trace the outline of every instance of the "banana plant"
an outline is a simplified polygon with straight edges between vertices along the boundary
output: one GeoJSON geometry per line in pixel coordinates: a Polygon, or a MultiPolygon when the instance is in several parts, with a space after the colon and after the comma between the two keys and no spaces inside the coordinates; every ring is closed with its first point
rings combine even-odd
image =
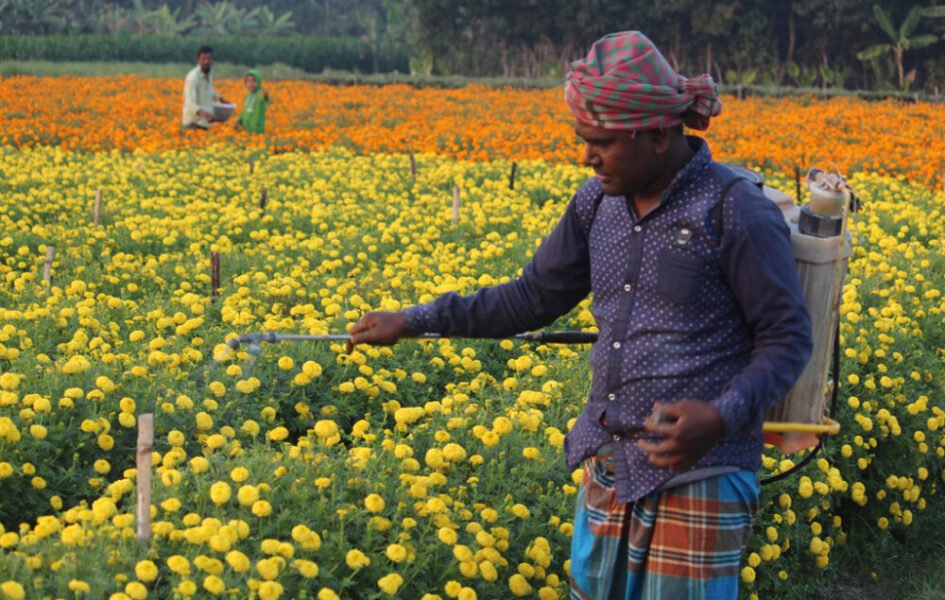
{"type": "Polygon", "coordinates": [[[243,15],[238,8],[227,0],[213,4],[208,2],[201,3],[194,11],[203,33],[222,35],[239,34],[243,28],[243,15]]]}
{"type": "MultiPolygon", "coordinates": [[[[244,23],[247,29],[252,30],[251,32],[262,36],[278,36],[292,34],[295,30],[295,26],[294,17],[292,11],[287,11],[277,17],[275,13],[266,5],[256,8],[247,13],[243,18],[244,23]]],[[[244,31],[245,34],[250,31],[244,31]]]]}
{"type": "Polygon", "coordinates": [[[857,58],[862,61],[873,61],[886,54],[891,54],[897,71],[899,88],[906,92],[915,78],[915,68],[906,74],[904,63],[904,55],[906,51],[923,48],[935,43],[939,38],[934,34],[922,34],[914,35],[916,28],[927,18],[945,18],[945,6],[912,7],[897,29],[888,14],[878,5],[873,4],[874,17],[881,30],[888,38],[887,42],[873,45],[857,53],[857,58]]]}

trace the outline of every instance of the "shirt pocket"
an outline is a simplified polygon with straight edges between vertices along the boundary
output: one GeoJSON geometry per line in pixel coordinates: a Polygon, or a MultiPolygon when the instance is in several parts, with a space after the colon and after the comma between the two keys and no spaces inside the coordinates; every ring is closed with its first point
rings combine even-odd
{"type": "Polygon", "coordinates": [[[704,262],[701,257],[679,251],[675,249],[663,249],[660,254],[658,260],[658,281],[657,290],[659,295],[668,301],[675,303],[684,303],[698,290],[704,275],[704,262]]]}

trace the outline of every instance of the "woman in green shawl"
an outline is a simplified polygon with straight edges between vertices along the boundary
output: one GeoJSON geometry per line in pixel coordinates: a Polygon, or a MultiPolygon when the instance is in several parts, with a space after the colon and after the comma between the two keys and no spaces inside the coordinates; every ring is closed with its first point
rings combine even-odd
{"type": "Polygon", "coordinates": [[[251,69],[246,74],[244,82],[248,92],[244,100],[243,110],[238,119],[234,124],[235,130],[241,127],[246,131],[252,133],[265,133],[265,121],[266,109],[269,102],[268,92],[262,88],[262,78],[260,72],[255,69],[251,69]]]}

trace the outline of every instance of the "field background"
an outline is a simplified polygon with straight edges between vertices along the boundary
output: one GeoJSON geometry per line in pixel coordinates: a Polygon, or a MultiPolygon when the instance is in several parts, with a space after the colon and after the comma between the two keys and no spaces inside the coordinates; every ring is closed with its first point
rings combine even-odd
{"type": "MultiPolygon", "coordinates": [[[[42,594],[125,594],[130,597],[225,593],[294,597],[305,591],[325,597],[522,596],[555,597],[563,593],[575,480],[563,468],[560,443],[587,390],[586,349],[491,341],[406,342],[393,349],[364,349],[347,359],[338,345],[266,345],[259,356],[224,351],[229,335],[261,330],[319,333],[344,330],[368,309],[395,309],[449,290],[470,291],[514,275],[586,176],[558,91],[484,87],[336,86],[300,81],[274,81],[272,119],[266,136],[244,136],[220,127],[204,135],[176,131],[178,81],[137,77],[12,77],[0,102],[4,122],[2,161],[2,344],[0,470],[3,481],[0,581],[42,594]],[[137,414],[156,413],[154,543],[145,548],[134,542],[134,439],[137,414]],[[220,253],[223,279],[219,299],[211,299],[208,256],[220,253]],[[55,245],[51,286],[42,283],[45,250],[55,245]],[[462,187],[461,219],[452,223],[452,193],[462,187]],[[103,203],[98,227],[91,222],[96,191],[103,203]]],[[[934,597],[939,587],[942,460],[942,249],[941,168],[926,160],[942,142],[939,104],[796,97],[785,99],[724,97],[725,111],[707,134],[717,159],[754,166],[777,188],[795,193],[794,170],[817,164],[845,171],[865,206],[852,225],[857,242],[842,303],[841,432],[802,473],[764,489],[764,501],[742,575],[745,597],[934,597]],[[908,586],[899,577],[902,561],[918,566],[908,586]]],[[[764,474],[775,474],[799,460],[767,449],[764,474]]],[[[592,327],[585,302],[555,327],[592,327]]],[[[238,99],[238,80],[220,80],[221,92],[238,99]]]]}
{"type": "MultiPolygon", "coordinates": [[[[563,437],[582,407],[590,376],[585,347],[488,340],[407,341],[392,348],[361,348],[349,357],[339,344],[280,344],[230,351],[224,342],[236,335],[264,330],[291,333],[343,332],[368,310],[396,310],[448,291],[466,292],[514,278],[588,176],[559,86],[569,62],[616,22],[648,32],[682,73],[710,72],[725,90],[723,112],[705,135],[716,159],[757,169],[770,185],[804,201],[795,177],[813,166],[844,173],[863,205],[850,224],[855,243],[841,302],[840,432],[800,473],[763,488],[762,505],[740,574],[742,598],[942,598],[945,484],[945,280],[945,111],[941,102],[945,9],[882,2],[632,2],[633,23],[594,2],[483,2],[468,6],[437,0],[178,1],[0,0],[0,391],[0,598],[180,598],[221,596],[270,598],[566,598],[573,503],[580,474],[565,471],[563,437]],[[273,99],[265,135],[250,136],[220,125],[205,133],[179,130],[181,80],[199,44],[215,46],[217,88],[241,104],[245,69],[260,66],[273,99]],[[135,541],[135,438],[140,415],[154,414],[152,542],[135,541]],[[220,256],[221,287],[211,290],[210,253],[220,256]]],[[[762,476],[780,474],[804,458],[767,447],[762,476]]],[[[586,300],[553,328],[594,329],[586,300]]]]}

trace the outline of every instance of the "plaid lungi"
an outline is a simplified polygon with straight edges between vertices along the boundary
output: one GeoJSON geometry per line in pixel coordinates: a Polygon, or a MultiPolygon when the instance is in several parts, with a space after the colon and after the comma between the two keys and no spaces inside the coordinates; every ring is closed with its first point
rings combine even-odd
{"type": "Polygon", "coordinates": [[[656,491],[633,503],[617,503],[615,482],[609,459],[595,456],[585,462],[582,486],[578,496],[571,551],[571,600],[650,600],[684,598],[690,600],[727,600],[737,598],[740,560],[758,506],[759,484],[755,471],[743,470],[656,491]]]}

